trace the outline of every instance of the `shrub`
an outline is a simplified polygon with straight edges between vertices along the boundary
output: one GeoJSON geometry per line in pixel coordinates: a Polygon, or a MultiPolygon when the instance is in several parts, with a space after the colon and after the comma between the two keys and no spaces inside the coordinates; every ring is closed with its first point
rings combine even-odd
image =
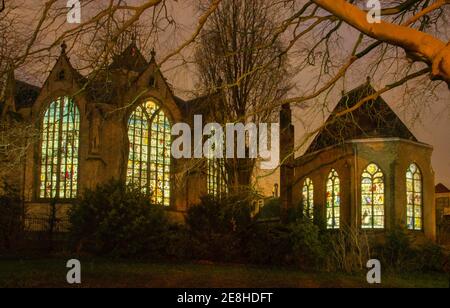
{"type": "Polygon", "coordinates": [[[235,260],[239,258],[240,250],[240,236],[244,233],[251,222],[251,209],[250,202],[247,202],[245,198],[241,198],[237,196],[219,200],[211,196],[205,196],[198,205],[192,207],[187,211],[186,224],[191,237],[192,252],[195,258],[225,261],[235,260]]]}
{"type": "Polygon", "coordinates": [[[328,266],[328,270],[348,272],[357,272],[366,269],[366,262],[371,259],[371,248],[366,233],[358,229],[347,226],[341,226],[341,228],[332,233],[327,234],[324,239],[328,246],[327,262],[328,266]]]}
{"type": "Polygon", "coordinates": [[[259,219],[264,219],[279,218],[281,215],[281,210],[280,201],[278,198],[274,198],[272,199],[271,199],[263,206],[261,210],[258,214],[256,218],[259,219]]]}
{"type": "Polygon", "coordinates": [[[319,268],[324,263],[325,257],[326,246],[320,234],[320,229],[309,220],[304,219],[290,225],[291,233],[291,239],[295,263],[303,269],[319,268]]]}
{"type": "Polygon", "coordinates": [[[184,226],[180,225],[171,225],[165,237],[166,243],[165,247],[164,252],[165,257],[176,260],[188,260],[193,257],[192,250],[192,244],[188,230],[184,226]]]}
{"type": "Polygon", "coordinates": [[[6,249],[8,250],[12,248],[13,243],[19,239],[23,232],[23,205],[18,190],[10,186],[6,186],[2,189],[3,193],[0,197],[0,249],[6,249]]]}
{"type": "Polygon", "coordinates": [[[290,234],[290,229],[284,225],[278,224],[256,224],[247,230],[246,236],[243,242],[243,251],[246,261],[254,264],[265,265],[285,265],[291,263],[292,249],[290,234]]]}
{"type": "Polygon", "coordinates": [[[411,245],[411,241],[405,229],[398,226],[386,233],[386,239],[384,245],[378,248],[379,253],[384,264],[392,269],[396,269],[399,270],[403,269],[407,270],[411,268],[411,257],[414,253],[411,245]]]}
{"type": "Polygon", "coordinates": [[[410,270],[414,270],[423,272],[430,271],[440,272],[444,271],[444,265],[446,262],[446,258],[444,253],[441,247],[432,243],[427,243],[420,246],[415,250],[414,258],[410,270]]]}
{"type": "Polygon", "coordinates": [[[124,257],[142,255],[157,257],[164,254],[165,240],[169,226],[168,221],[162,207],[149,205],[149,196],[136,189],[126,186],[119,182],[112,181],[91,191],[86,191],[82,198],[74,205],[69,214],[70,226],[70,237],[78,249],[98,254],[103,254],[124,257]]]}

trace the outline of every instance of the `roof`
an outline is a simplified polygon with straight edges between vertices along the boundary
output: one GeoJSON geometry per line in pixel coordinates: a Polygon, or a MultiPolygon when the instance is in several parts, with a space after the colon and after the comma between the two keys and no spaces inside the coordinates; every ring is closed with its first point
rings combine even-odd
{"type": "Polygon", "coordinates": [[[37,98],[41,90],[41,88],[19,80],[15,80],[15,100],[16,108],[19,109],[24,108],[31,107],[34,102],[37,98]]]}
{"type": "Polygon", "coordinates": [[[418,142],[417,139],[385,101],[380,96],[375,100],[369,101],[351,112],[338,117],[337,114],[354,106],[362,99],[376,92],[369,82],[343,95],[343,96],[325,123],[324,127],[319,132],[306,152],[306,154],[312,153],[325,148],[343,143],[348,140],[378,138],[390,138],[395,137],[418,142]]]}
{"type": "Polygon", "coordinates": [[[111,69],[122,69],[134,71],[141,73],[146,69],[148,65],[147,61],[133,41],[120,55],[114,57],[113,61],[109,67],[111,69]]]}
{"type": "Polygon", "coordinates": [[[447,188],[444,184],[440,183],[436,186],[435,191],[437,193],[450,193],[450,189],[447,188]]]}

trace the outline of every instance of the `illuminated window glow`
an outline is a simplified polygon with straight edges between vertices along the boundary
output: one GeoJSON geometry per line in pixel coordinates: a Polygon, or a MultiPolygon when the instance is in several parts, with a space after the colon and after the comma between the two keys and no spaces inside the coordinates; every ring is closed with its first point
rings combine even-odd
{"type": "Polygon", "coordinates": [[[341,202],[340,185],[340,181],[338,173],[333,169],[329,174],[326,186],[326,202],[327,224],[327,229],[339,229],[340,225],[340,206],[341,202]]]}
{"type": "Polygon", "coordinates": [[[302,197],[303,215],[308,218],[313,220],[314,216],[314,186],[312,181],[309,177],[304,181],[302,193],[302,197]]]}
{"type": "Polygon", "coordinates": [[[227,185],[227,179],[226,172],[223,159],[207,158],[207,194],[220,198],[228,192],[227,185]]]}
{"type": "Polygon", "coordinates": [[[422,212],[423,208],[422,187],[422,176],[420,170],[416,164],[411,164],[408,169],[406,175],[407,202],[407,226],[409,230],[417,230],[419,231],[423,229],[423,221],[422,212]]]}
{"type": "Polygon", "coordinates": [[[151,203],[157,205],[170,206],[171,192],[171,125],[169,120],[159,106],[154,101],[148,101],[137,107],[130,117],[128,124],[128,134],[130,146],[127,173],[127,183],[138,187],[151,196],[151,203]]]}
{"type": "Polygon", "coordinates": [[[45,113],[42,124],[41,139],[41,154],[40,187],[39,196],[43,199],[71,199],[76,198],[78,189],[78,165],[79,161],[78,157],[79,143],[80,117],[79,111],[73,100],[67,97],[61,97],[51,103],[45,113]]]}
{"type": "Polygon", "coordinates": [[[370,164],[364,171],[362,175],[361,190],[361,214],[362,216],[361,225],[363,229],[384,229],[384,219],[385,197],[384,177],[383,173],[376,164],[370,164]]]}

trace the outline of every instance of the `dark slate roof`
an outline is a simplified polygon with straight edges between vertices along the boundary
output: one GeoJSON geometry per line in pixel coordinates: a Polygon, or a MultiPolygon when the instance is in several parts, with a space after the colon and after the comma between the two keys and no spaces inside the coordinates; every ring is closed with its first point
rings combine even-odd
{"type": "Polygon", "coordinates": [[[41,90],[41,88],[19,80],[15,80],[15,98],[16,108],[19,109],[24,108],[31,107],[37,98],[41,90]]]}
{"type": "MultiPolygon", "coordinates": [[[[86,93],[90,100],[98,103],[111,104],[118,95],[118,89],[113,84],[113,76],[112,72],[108,71],[102,71],[92,74],[91,77],[86,80],[87,84],[86,89],[86,93]]],[[[83,87],[86,84],[82,84],[83,87]]]]}
{"type": "Polygon", "coordinates": [[[141,73],[146,69],[148,65],[147,61],[138,48],[135,43],[131,43],[122,53],[114,58],[113,61],[109,67],[111,69],[122,69],[134,71],[141,73]]]}
{"type": "Polygon", "coordinates": [[[441,183],[436,186],[435,191],[437,193],[450,193],[450,189],[449,189],[444,185],[441,183]]]}
{"type": "Polygon", "coordinates": [[[360,100],[376,92],[369,82],[363,85],[345,94],[341,99],[327,120],[325,125],[315,138],[306,153],[312,153],[330,146],[341,144],[348,140],[359,139],[396,137],[408,140],[417,141],[416,137],[412,133],[390,107],[381,97],[365,103],[360,107],[355,110],[340,117],[335,115],[356,105],[360,100]]]}

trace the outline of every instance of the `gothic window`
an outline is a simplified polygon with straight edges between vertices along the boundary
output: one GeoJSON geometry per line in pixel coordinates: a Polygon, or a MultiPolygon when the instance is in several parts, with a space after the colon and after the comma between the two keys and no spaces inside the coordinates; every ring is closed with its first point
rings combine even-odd
{"type": "Polygon", "coordinates": [[[227,179],[226,172],[223,159],[209,158],[207,160],[207,193],[216,197],[221,197],[228,192],[227,185],[227,179]]]}
{"type": "Polygon", "coordinates": [[[151,204],[169,206],[171,197],[171,125],[169,120],[161,108],[153,101],[148,101],[136,108],[130,117],[128,123],[129,151],[129,155],[127,171],[127,183],[138,187],[151,196],[151,204]]]}
{"type": "Polygon", "coordinates": [[[272,193],[274,198],[279,198],[279,184],[275,183],[277,184],[274,184],[273,188],[273,192],[272,193]]]}
{"type": "Polygon", "coordinates": [[[314,186],[312,180],[308,177],[304,182],[302,192],[302,197],[303,215],[308,218],[313,219],[314,215],[314,186]]]}
{"type": "Polygon", "coordinates": [[[361,183],[361,213],[362,217],[361,223],[363,229],[384,229],[384,219],[385,197],[384,193],[385,189],[384,182],[384,174],[376,164],[371,164],[363,171],[361,183]]]}
{"type": "Polygon", "coordinates": [[[44,115],[41,134],[41,159],[40,182],[40,188],[39,197],[45,199],[71,199],[77,197],[78,185],[78,168],[79,160],[78,156],[79,144],[80,114],[75,102],[70,97],[61,97],[51,103],[44,115]]]}
{"type": "Polygon", "coordinates": [[[326,188],[326,202],[327,224],[327,229],[339,229],[340,225],[340,206],[341,200],[340,185],[340,181],[339,176],[336,170],[332,169],[328,177],[326,188]]]}
{"type": "Polygon", "coordinates": [[[406,180],[407,202],[407,226],[409,230],[422,230],[423,226],[423,219],[422,212],[423,208],[422,183],[422,176],[420,170],[416,164],[411,164],[408,169],[406,173],[406,180]]]}

